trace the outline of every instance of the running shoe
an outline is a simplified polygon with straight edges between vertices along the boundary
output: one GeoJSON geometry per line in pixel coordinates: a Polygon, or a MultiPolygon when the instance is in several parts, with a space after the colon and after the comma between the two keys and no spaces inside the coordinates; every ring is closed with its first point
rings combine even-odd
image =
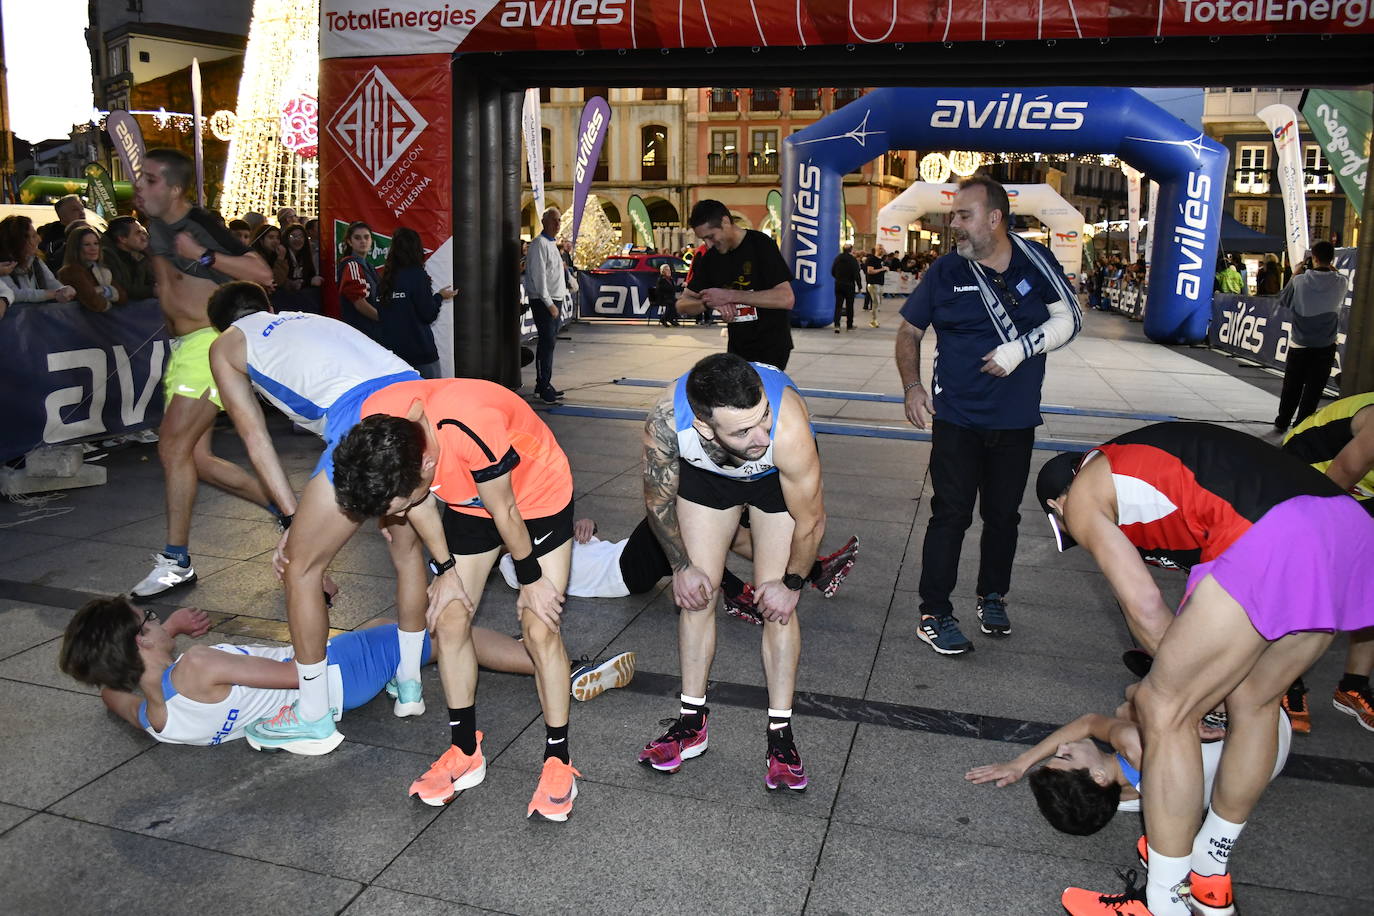
{"type": "Polygon", "coordinates": [[[1136,845],[1137,857],[1142,867],[1148,868],[1148,835],[1142,834],[1139,838],[1136,845]]]}
{"type": "Polygon", "coordinates": [[[833,597],[852,569],[857,557],[859,542],[857,536],[852,536],[841,548],[828,556],[819,558],[821,569],[819,574],[812,583],[813,588],[821,591],[823,597],[828,599],[833,597]]]}
{"type": "Polygon", "coordinates": [[[423,715],[426,709],[423,697],[422,683],[419,679],[400,681],[394,676],[385,686],[385,690],[388,696],[394,699],[393,715],[398,718],[410,717],[423,715]]]}
{"type": "Polygon", "coordinates": [[[980,629],[984,634],[1000,637],[1008,636],[1011,632],[1011,626],[1006,609],[1006,603],[1002,595],[994,592],[977,598],[977,614],[980,620],[980,629]]]}
{"type": "Polygon", "coordinates": [[[571,673],[571,696],[578,701],[588,701],[608,689],[624,687],[632,681],[636,668],[636,657],[634,652],[624,652],[603,661],[580,660],[571,673]]]}
{"type": "Polygon", "coordinates": [[[1146,902],[1146,890],[1143,884],[1137,885],[1137,872],[1133,869],[1117,873],[1126,885],[1124,892],[1117,894],[1105,894],[1081,888],[1067,888],[1061,896],[1061,904],[1071,916],[1137,916],[1152,916],[1146,902]]]}
{"type": "Polygon", "coordinates": [[[1311,720],[1310,711],[1306,701],[1306,690],[1297,684],[1287,690],[1281,699],[1281,706],[1288,716],[1293,733],[1299,735],[1308,735],[1311,731],[1311,720]]]}
{"type": "Polygon", "coordinates": [[[418,779],[411,784],[408,794],[415,796],[427,805],[440,806],[450,803],[462,791],[479,785],[485,778],[485,761],[481,745],[483,733],[478,730],[476,748],[472,754],[466,754],[452,744],[439,759],[418,779]]]}
{"type": "Polygon", "coordinates": [[[669,727],[663,735],[647,744],[638,754],[638,762],[663,772],[676,773],[681,767],[684,760],[698,757],[708,749],[708,730],[706,717],[704,715],[700,729],[690,727],[682,718],[661,720],[660,724],[669,727]]]}
{"type": "Polygon", "coordinates": [[[1355,717],[1361,726],[1367,730],[1374,731],[1374,691],[1366,687],[1356,690],[1336,690],[1333,697],[1333,707],[1339,711],[1355,717]]]}
{"type": "Polygon", "coordinates": [[[870,320],[870,328],[876,328],[880,327],[879,323],[876,317],[875,317],[870,320]]]}
{"type": "Polygon", "coordinates": [[[1188,901],[1193,913],[1199,916],[1234,916],[1235,910],[1231,878],[1229,874],[1210,876],[1202,876],[1190,871],[1188,878],[1188,901]]]}
{"type": "Polygon", "coordinates": [[[194,568],[189,565],[183,566],[174,558],[160,552],[153,554],[154,564],[152,571],[131,591],[132,597],[143,598],[157,597],[181,586],[193,584],[197,578],[194,568]]]}
{"type": "Polygon", "coordinates": [[[336,728],[332,710],[320,719],[310,721],[299,718],[295,703],[281,707],[277,715],[271,718],[263,718],[249,725],[245,731],[246,741],[255,751],[286,751],[290,753],[307,756],[321,756],[334,750],[345,738],[336,728]]]}
{"type": "Polygon", "coordinates": [[[766,788],[771,791],[783,787],[798,792],[805,791],[809,783],[804,767],[794,743],[789,743],[784,747],[770,747],[768,755],[768,763],[765,781],[766,788]]]}
{"type": "Polygon", "coordinates": [[[1122,655],[1122,662],[1134,676],[1142,679],[1148,675],[1152,667],[1154,657],[1144,650],[1137,648],[1125,650],[1122,655]]]}
{"type": "Polygon", "coordinates": [[[582,775],[574,767],[553,756],[544,761],[540,779],[528,808],[527,817],[533,817],[537,814],[546,820],[557,822],[567,821],[577,794],[576,778],[582,775]]]}
{"type": "Polygon", "coordinates": [[[754,602],[754,595],[751,583],[746,583],[738,597],[734,598],[727,595],[723,596],[723,603],[727,614],[740,620],[757,625],[763,625],[763,619],[754,602]]]}
{"type": "Polygon", "coordinates": [[[933,650],[942,655],[955,655],[974,650],[973,645],[962,633],[957,624],[957,619],[952,615],[924,616],[920,621],[917,634],[920,639],[930,645],[933,650]]]}

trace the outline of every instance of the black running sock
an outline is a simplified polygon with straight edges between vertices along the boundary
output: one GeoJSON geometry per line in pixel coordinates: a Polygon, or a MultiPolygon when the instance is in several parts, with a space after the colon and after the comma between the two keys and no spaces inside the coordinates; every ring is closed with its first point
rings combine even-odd
{"type": "Polygon", "coordinates": [[[806,581],[814,583],[820,576],[822,572],[822,564],[818,558],[813,564],[806,577],[806,581]]]}
{"type": "Polygon", "coordinates": [[[743,592],[744,586],[744,582],[727,568],[722,573],[721,590],[725,596],[733,600],[738,600],[743,592]]]}
{"type": "Polygon", "coordinates": [[[568,746],[568,724],[560,727],[546,726],[546,744],[543,759],[556,758],[567,764],[571,763],[568,746]]]}
{"type": "Polygon", "coordinates": [[[781,720],[770,718],[770,726],[767,733],[767,738],[769,750],[783,750],[793,747],[795,742],[789,720],[781,720]],[[788,723],[779,728],[774,726],[779,722],[788,723]]]}
{"type": "Polygon", "coordinates": [[[1338,686],[1338,690],[1343,691],[1356,692],[1369,690],[1370,684],[1369,676],[1364,676],[1348,673],[1343,674],[1338,686]]]}
{"type": "Polygon", "coordinates": [[[679,718],[688,727],[699,730],[704,725],[705,719],[709,712],[709,708],[705,705],[703,696],[700,703],[688,698],[684,695],[680,695],[680,703],[679,718]]]}
{"type": "Polygon", "coordinates": [[[475,705],[459,709],[448,708],[449,721],[451,728],[451,743],[465,754],[473,754],[476,749],[475,705]]]}
{"type": "Polygon", "coordinates": [[[1306,693],[1307,689],[1304,681],[1302,677],[1298,677],[1293,683],[1290,689],[1290,692],[1302,693],[1306,693]]]}

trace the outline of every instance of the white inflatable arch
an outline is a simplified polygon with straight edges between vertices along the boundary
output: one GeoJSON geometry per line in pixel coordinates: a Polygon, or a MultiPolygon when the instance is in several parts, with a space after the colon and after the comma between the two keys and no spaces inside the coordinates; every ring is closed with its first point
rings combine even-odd
{"type": "MultiPolygon", "coordinates": [[[[1031,215],[1040,220],[1048,234],[1048,246],[1076,289],[1082,265],[1082,230],[1084,223],[1082,214],[1046,184],[1005,186],[1013,214],[1031,215]]],[[[877,243],[890,250],[905,250],[907,225],[929,213],[949,213],[953,198],[958,189],[958,185],[915,182],[880,210],[877,219],[877,243]]]]}

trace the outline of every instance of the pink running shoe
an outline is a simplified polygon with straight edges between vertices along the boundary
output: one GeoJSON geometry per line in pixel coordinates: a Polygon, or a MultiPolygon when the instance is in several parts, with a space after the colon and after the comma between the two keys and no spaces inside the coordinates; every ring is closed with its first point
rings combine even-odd
{"type": "Polygon", "coordinates": [[[763,619],[754,602],[754,593],[751,584],[746,583],[737,599],[724,595],[723,602],[727,614],[742,621],[762,626],[763,619]]]}
{"type": "Polygon", "coordinates": [[[835,595],[854,565],[857,557],[859,542],[857,536],[853,536],[838,550],[828,556],[818,558],[821,568],[820,573],[812,584],[814,588],[822,592],[824,598],[831,598],[835,595]]]}
{"type": "Polygon", "coordinates": [[[684,760],[698,757],[706,751],[708,746],[708,733],[706,717],[704,715],[700,729],[693,728],[686,724],[683,718],[661,720],[660,724],[669,726],[667,731],[660,737],[648,743],[638,754],[638,762],[663,772],[674,773],[680,769],[684,760]]]}
{"type": "Polygon", "coordinates": [[[809,781],[794,743],[782,748],[770,748],[768,756],[768,765],[765,783],[767,790],[773,790],[783,787],[799,792],[803,791],[807,788],[809,781]]]}

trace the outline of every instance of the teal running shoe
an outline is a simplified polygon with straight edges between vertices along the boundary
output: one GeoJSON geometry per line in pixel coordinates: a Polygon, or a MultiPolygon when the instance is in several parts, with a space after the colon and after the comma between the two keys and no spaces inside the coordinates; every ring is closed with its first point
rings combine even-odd
{"type": "Polygon", "coordinates": [[[247,742],[253,749],[261,751],[277,751],[284,750],[290,753],[308,756],[319,756],[332,752],[345,738],[335,727],[332,710],[319,720],[307,721],[298,717],[295,703],[282,707],[275,717],[261,719],[249,725],[245,731],[247,742]]]}
{"type": "Polygon", "coordinates": [[[393,713],[395,717],[402,718],[423,715],[426,709],[423,697],[422,683],[419,679],[399,681],[394,676],[386,685],[386,693],[394,699],[393,713]]]}

